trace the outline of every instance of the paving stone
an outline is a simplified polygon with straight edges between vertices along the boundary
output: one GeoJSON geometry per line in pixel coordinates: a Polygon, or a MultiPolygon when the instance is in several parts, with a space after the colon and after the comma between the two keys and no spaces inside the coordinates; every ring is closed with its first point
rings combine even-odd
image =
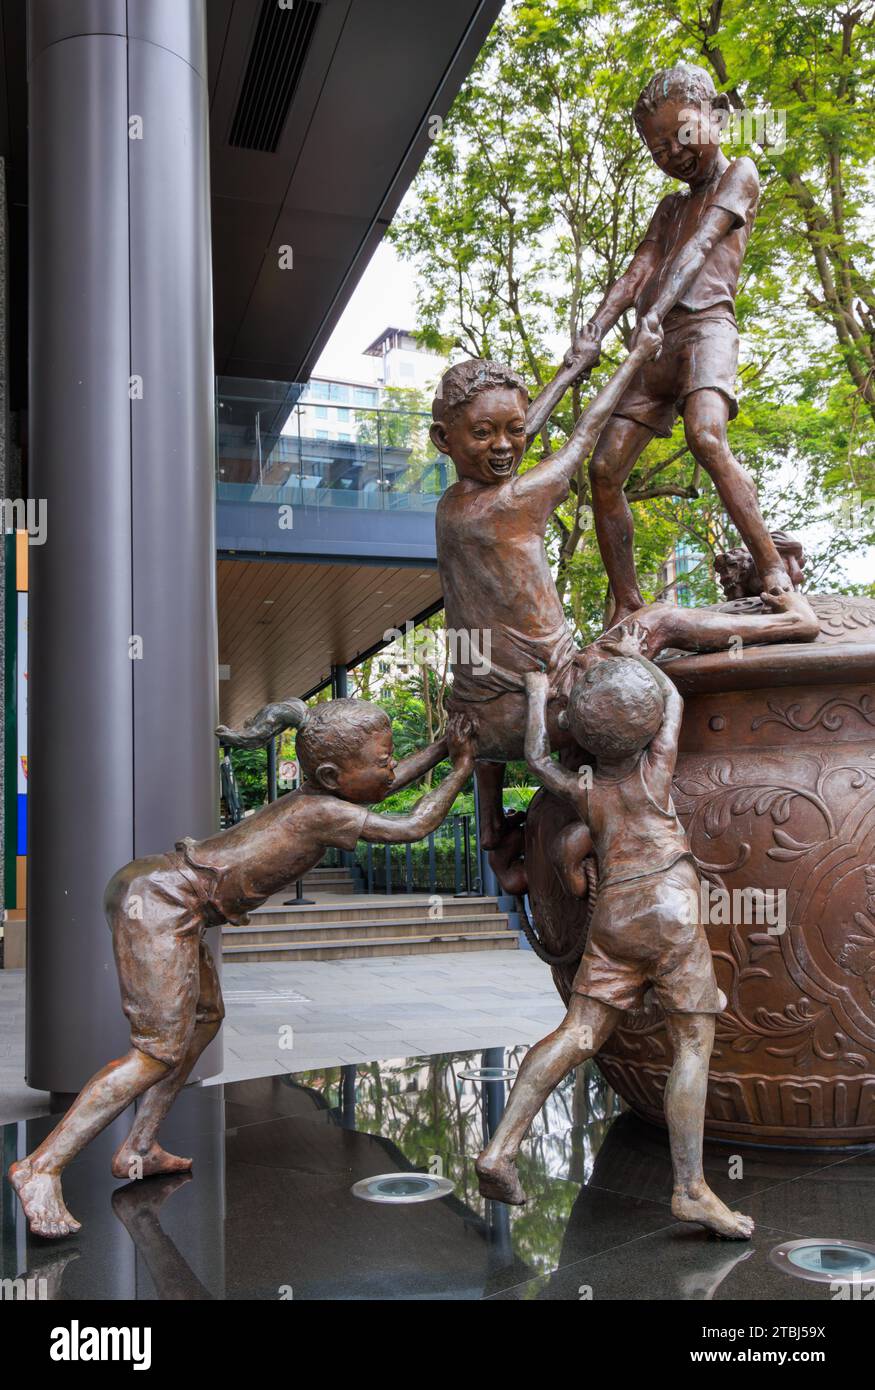
{"type": "MultiPolygon", "coordinates": [[[[450,953],[436,957],[381,957],[374,960],[262,964],[228,964],[223,971],[223,986],[229,998],[225,1030],[225,1071],[201,1084],[207,1085],[271,1074],[284,1074],[407,1055],[426,1055],[429,1051],[456,1052],[531,1043],[559,1022],[563,1012],[548,971],[530,951],[504,954],[450,953]],[[277,1051],[277,1028],[292,1026],[295,1046],[289,1053],[277,1051]],[[303,997],[303,1002],[283,997],[291,992],[303,997]]],[[[24,1086],[24,971],[0,972],[0,1122],[48,1113],[48,1096],[24,1086]]]]}

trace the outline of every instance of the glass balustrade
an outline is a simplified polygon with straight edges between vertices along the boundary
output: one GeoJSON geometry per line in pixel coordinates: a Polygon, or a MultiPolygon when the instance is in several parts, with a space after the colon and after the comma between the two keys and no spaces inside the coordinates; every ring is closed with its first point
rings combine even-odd
{"type": "Polygon", "coordinates": [[[309,509],[342,508],[370,511],[399,510],[432,513],[452,474],[447,460],[435,450],[429,438],[430,411],[405,407],[411,399],[422,405],[419,393],[400,391],[396,395],[403,404],[377,405],[377,388],[332,382],[302,384],[219,378],[217,410],[217,497],[219,501],[263,503],[309,509]]]}

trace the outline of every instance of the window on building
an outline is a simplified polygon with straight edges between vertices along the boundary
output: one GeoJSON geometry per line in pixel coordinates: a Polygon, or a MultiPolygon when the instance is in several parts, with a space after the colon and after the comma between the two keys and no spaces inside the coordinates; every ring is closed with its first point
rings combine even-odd
{"type": "Polygon", "coordinates": [[[364,387],[356,387],[354,393],[355,404],[361,406],[366,406],[375,407],[378,402],[378,394],[376,390],[364,387]]]}
{"type": "Polygon", "coordinates": [[[315,408],[315,418],[322,420],[328,420],[328,407],[323,405],[317,405],[315,408]]]}
{"type": "Polygon", "coordinates": [[[333,401],[348,402],[350,398],[350,388],[342,383],[334,382],[328,382],[328,398],[333,401]]]}

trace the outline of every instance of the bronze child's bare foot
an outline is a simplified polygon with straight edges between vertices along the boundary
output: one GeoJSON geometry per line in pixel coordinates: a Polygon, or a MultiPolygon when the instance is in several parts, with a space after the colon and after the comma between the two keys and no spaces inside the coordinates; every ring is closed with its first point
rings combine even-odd
{"type": "Polygon", "coordinates": [[[189,1172],[192,1167],[192,1159],[183,1157],[178,1157],[168,1153],[156,1142],[144,1151],[137,1150],[127,1139],[113,1157],[111,1168],[114,1177],[129,1180],[142,1177],[189,1172]]]}
{"type": "Polygon", "coordinates": [[[38,1170],[25,1158],[10,1167],[8,1176],[21,1202],[32,1234],[51,1239],[73,1234],[80,1229],[81,1223],[76,1220],[65,1206],[59,1173],[38,1170]]]}
{"type": "Polygon", "coordinates": [[[671,1208],[674,1216],[680,1221],[698,1223],[726,1239],[749,1240],[756,1225],[751,1217],[732,1211],[706,1184],[702,1183],[684,1190],[676,1189],[672,1198],[671,1208]]]}
{"type": "Polygon", "coordinates": [[[780,565],[765,571],[762,576],[763,589],[769,594],[776,595],[794,591],[792,581],[784,565],[780,565]]]}
{"type": "Polygon", "coordinates": [[[526,1203],[526,1196],[521,1184],[513,1161],[508,1159],[488,1158],[482,1153],[475,1163],[475,1169],[478,1175],[480,1194],[486,1198],[514,1205],[522,1205],[526,1203]]]}

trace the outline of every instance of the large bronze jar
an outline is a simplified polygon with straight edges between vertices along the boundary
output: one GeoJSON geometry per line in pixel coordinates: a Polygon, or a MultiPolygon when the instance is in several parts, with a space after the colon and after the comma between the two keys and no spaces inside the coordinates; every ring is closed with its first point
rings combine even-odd
{"type": "MultiPolygon", "coordinates": [[[[875,1142],[875,601],[835,596],[814,596],[822,634],[815,643],[763,647],[671,660],[665,665],[687,702],[673,797],[703,874],[702,909],[719,982],[729,1002],[717,1025],[706,1114],[706,1133],[729,1141],[788,1146],[848,1146],[875,1142]]],[[[602,1071],[618,1092],[643,1117],[662,1124],[662,1095],[671,1059],[661,1012],[656,1007],[628,1015],[598,1058],[602,1071]]],[[[545,847],[566,815],[542,793],[540,809],[533,804],[531,898],[534,917],[551,949],[562,953],[580,930],[583,908],[562,899],[554,875],[537,870],[538,842],[545,847]]],[[[553,969],[561,993],[566,993],[575,968],[573,961],[553,969]]]]}

